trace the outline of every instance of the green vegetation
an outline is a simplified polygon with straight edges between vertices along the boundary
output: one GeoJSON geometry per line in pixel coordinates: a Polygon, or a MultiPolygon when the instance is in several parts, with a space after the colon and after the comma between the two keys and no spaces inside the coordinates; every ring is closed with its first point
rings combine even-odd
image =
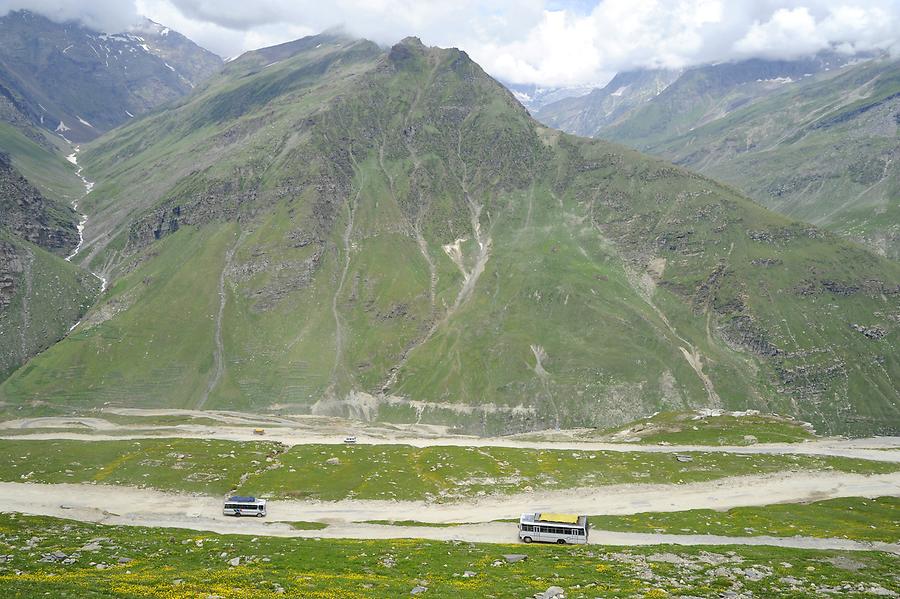
{"type": "Polygon", "coordinates": [[[271,497],[291,497],[333,500],[346,498],[367,499],[397,499],[443,501],[496,493],[517,493],[529,487],[542,490],[598,486],[626,483],[688,483],[741,475],[762,474],[788,470],[834,470],[864,473],[895,472],[899,465],[858,460],[780,455],[739,455],[720,453],[691,453],[694,462],[680,463],[671,454],[448,447],[415,448],[401,445],[362,445],[352,446],[298,445],[278,457],[279,467],[268,469],[248,478],[243,488],[246,492],[271,497]]]}
{"type": "MultiPolygon", "coordinates": [[[[100,289],[100,283],[95,277],[44,249],[7,233],[0,227],[0,269],[8,268],[6,273],[13,286],[4,288],[5,292],[13,291],[8,304],[0,309],[0,382],[30,357],[44,350],[64,337],[69,329],[90,307],[100,289]]],[[[20,373],[29,373],[30,365],[26,363],[20,373]]]]}
{"type": "Polygon", "coordinates": [[[896,556],[878,553],[792,550],[769,547],[684,547],[666,546],[634,548],[472,544],[400,540],[374,540],[368,541],[261,538],[172,529],[167,530],[92,525],[41,517],[0,514],[0,553],[7,556],[0,565],[0,583],[7,597],[147,598],[182,599],[212,595],[224,598],[253,597],[272,599],[283,596],[316,599],[352,599],[408,596],[415,586],[427,587],[426,596],[470,598],[526,597],[559,585],[570,599],[687,596],[712,598],[730,590],[762,597],[802,598],[830,594],[884,594],[899,591],[896,556]],[[503,554],[526,554],[527,559],[508,564],[503,554]],[[240,565],[229,566],[236,557],[240,565]]]}
{"type": "Polygon", "coordinates": [[[0,480],[19,482],[62,483],[92,483],[156,488],[165,491],[198,492],[213,495],[222,495],[237,487],[243,474],[267,467],[267,459],[278,452],[278,447],[271,443],[235,443],[222,441],[169,439],[129,441],[44,441],[10,440],[0,441],[6,459],[0,469],[0,480]]]}
{"type": "Polygon", "coordinates": [[[767,207],[792,217],[826,227],[883,255],[900,258],[900,207],[895,200],[900,190],[895,159],[899,146],[894,115],[900,102],[900,62],[896,58],[871,60],[818,72],[814,75],[767,81],[742,80],[739,71],[752,65],[720,65],[689,69],[662,93],[619,112],[613,118],[589,96],[568,99],[543,108],[539,118],[570,132],[614,140],[667,159],[734,186],[767,207]],[[726,74],[730,69],[739,75],[735,81],[726,74]]]}
{"type": "Polygon", "coordinates": [[[895,472],[900,465],[843,458],[781,455],[745,455],[692,452],[693,462],[679,463],[672,454],[450,447],[415,448],[403,445],[300,445],[287,449],[276,443],[173,439],[148,439],[124,441],[56,441],[0,440],[0,448],[9,458],[0,463],[0,480],[48,483],[103,483],[218,495],[233,491],[270,498],[308,498],[321,500],[358,499],[385,499],[447,501],[484,495],[522,492],[529,487],[542,490],[593,487],[625,483],[686,483],[713,480],[725,477],[791,471],[833,470],[869,474],[895,472]]]}
{"type": "Polygon", "coordinates": [[[900,341],[891,318],[900,308],[900,264],[878,258],[829,234],[769,212],[727,187],[613,144],[571,137],[540,127],[506,91],[459,51],[427,48],[411,38],[386,51],[370,43],[327,34],[277,49],[247,53],[179,104],[129,123],[84,148],[82,162],[97,185],[85,205],[93,220],[112,229],[92,247],[91,266],[110,271],[114,285],[76,331],[0,384],[0,402],[15,413],[85,412],[101,405],[225,409],[348,416],[390,422],[444,424],[465,432],[490,434],[581,426],[614,427],[657,411],[757,408],[801,417],[825,432],[868,433],[894,431],[900,422],[900,341]]]}
{"type": "Polygon", "coordinates": [[[61,140],[38,129],[33,129],[35,134],[42,142],[27,136],[20,130],[8,123],[0,122],[0,150],[9,154],[15,167],[30,183],[38,188],[44,196],[61,204],[68,205],[72,200],[80,198],[84,192],[84,185],[75,174],[75,168],[63,157],[73,150],[61,140]]]}
{"type": "Polygon", "coordinates": [[[760,443],[796,443],[816,438],[811,431],[795,420],[770,415],[754,414],[735,415],[726,413],[709,415],[701,415],[691,412],[666,412],[614,429],[602,431],[593,431],[585,436],[593,438],[600,436],[603,440],[622,441],[626,440],[639,443],[668,443],[672,444],[736,446],[760,443]]]}
{"type": "Polygon", "coordinates": [[[843,538],[864,541],[900,542],[900,498],[884,497],[875,499],[857,498],[842,498],[804,504],[781,504],[762,507],[740,507],[721,512],[712,510],[695,510],[665,513],[641,513],[625,516],[591,516],[591,526],[598,529],[629,532],[678,534],[703,534],[733,536],[752,536],[765,535],[778,537],[803,536],[830,538],[843,538]]]}

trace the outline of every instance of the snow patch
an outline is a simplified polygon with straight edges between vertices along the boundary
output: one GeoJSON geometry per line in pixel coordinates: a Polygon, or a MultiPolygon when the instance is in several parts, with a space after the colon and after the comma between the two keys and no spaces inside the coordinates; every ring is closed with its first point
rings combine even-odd
{"type": "Polygon", "coordinates": [[[92,124],[85,120],[81,117],[77,115],[76,116],[76,117],[80,123],[84,125],[93,128],[95,127],[92,124]]]}
{"type": "Polygon", "coordinates": [[[70,128],[66,126],[64,122],[62,121],[61,120],[55,130],[56,132],[60,132],[60,133],[71,130],[70,129],[70,128]]]}
{"type": "Polygon", "coordinates": [[[130,118],[134,118],[134,115],[127,110],[125,110],[126,115],[130,117],[130,118]]]}
{"type": "Polygon", "coordinates": [[[623,96],[624,92],[631,86],[625,85],[627,86],[622,86],[617,89],[616,91],[611,93],[610,96],[617,97],[623,96]]]}
{"type": "Polygon", "coordinates": [[[532,96],[524,92],[511,90],[514,96],[520,103],[524,104],[528,103],[532,101],[532,96]]]}
{"type": "Polygon", "coordinates": [[[779,78],[761,79],[757,79],[757,82],[768,83],[783,84],[787,84],[795,82],[791,77],[777,77],[779,78]]]}

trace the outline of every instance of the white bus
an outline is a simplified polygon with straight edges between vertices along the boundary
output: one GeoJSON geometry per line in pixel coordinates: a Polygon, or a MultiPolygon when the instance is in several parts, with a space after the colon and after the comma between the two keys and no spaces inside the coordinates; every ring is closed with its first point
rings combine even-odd
{"type": "Polygon", "coordinates": [[[519,526],[519,538],[526,543],[537,542],[552,542],[560,544],[584,544],[588,542],[589,525],[586,516],[582,515],[555,513],[527,513],[521,515],[519,526]]]}
{"type": "Polygon", "coordinates": [[[225,500],[223,515],[239,516],[249,516],[264,517],[266,514],[266,500],[253,497],[233,496],[225,500]]]}

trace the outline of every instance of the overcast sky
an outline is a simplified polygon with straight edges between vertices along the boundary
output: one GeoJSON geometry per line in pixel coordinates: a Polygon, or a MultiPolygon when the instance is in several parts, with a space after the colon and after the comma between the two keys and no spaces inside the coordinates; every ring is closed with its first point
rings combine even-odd
{"type": "Polygon", "coordinates": [[[0,15],[12,9],[26,8],[58,20],[78,19],[89,26],[109,32],[124,31],[142,15],[175,29],[225,58],[245,51],[309,35],[340,24],[351,32],[386,45],[414,34],[430,45],[455,46],[465,50],[491,74],[508,81],[549,86],[602,84],[617,71],[641,67],[679,67],[751,57],[794,58],[832,47],[846,52],[883,49],[900,56],[900,0],[361,0],[0,0],[0,15]]]}

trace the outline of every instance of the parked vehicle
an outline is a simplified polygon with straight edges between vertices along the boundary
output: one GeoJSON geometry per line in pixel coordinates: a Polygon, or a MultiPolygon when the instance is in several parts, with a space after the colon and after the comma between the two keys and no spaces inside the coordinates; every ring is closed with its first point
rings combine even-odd
{"type": "Polygon", "coordinates": [[[561,544],[584,544],[588,542],[589,523],[586,515],[581,515],[557,513],[527,513],[521,515],[519,526],[519,538],[526,543],[536,542],[549,542],[561,544]]]}
{"type": "Polygon", "coordinates": [[[349,436],[345,437],[344,442],[346,444],[356,444],[357,442],[357,437],[355,436],[349,436]]]}

